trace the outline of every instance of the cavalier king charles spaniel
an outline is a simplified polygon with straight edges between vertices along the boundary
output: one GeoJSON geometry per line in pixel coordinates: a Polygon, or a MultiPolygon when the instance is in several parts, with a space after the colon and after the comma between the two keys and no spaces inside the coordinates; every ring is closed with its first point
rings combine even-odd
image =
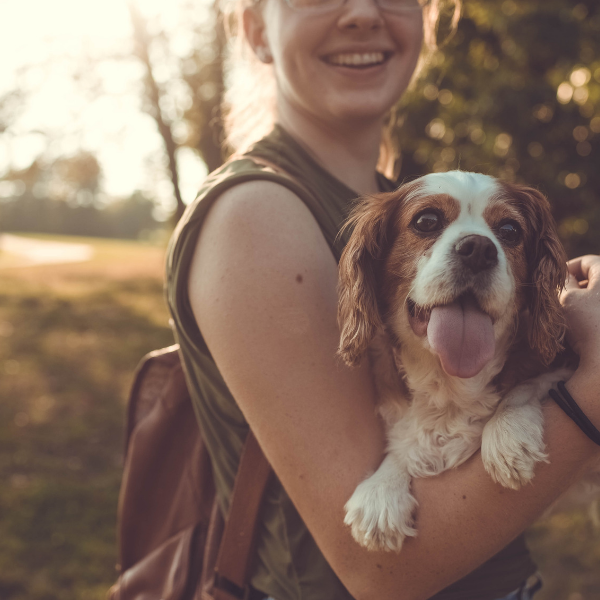
{"type": "Polygon", "coordinates": [[[546,460],[541,402],[554,382],[570,377],[572,369],[547,369],[561,351],[566,327],[558,297],[567,275],[565,254],[558,237],[547,199],[535,189],[503,182],[482,174],[455,171],[425,175],[391,193],[362,198],[347,222],[353,232],[340,260],[339,319],[341,334],[339,353],[348,365],[356,365],[368,350],[376,383],[380,412],[387,425],[388,451],[378,470],[359,485],[347,503],[345,521],[357,541],[367,548],[399,551],[405,538],[416,535],[414,524],[416,501],[410,491],[412,477],[429,477],[462,464],[480,448],[485,469],[496,482],[514,490],[533,479],[535,463],[546,460]]]}

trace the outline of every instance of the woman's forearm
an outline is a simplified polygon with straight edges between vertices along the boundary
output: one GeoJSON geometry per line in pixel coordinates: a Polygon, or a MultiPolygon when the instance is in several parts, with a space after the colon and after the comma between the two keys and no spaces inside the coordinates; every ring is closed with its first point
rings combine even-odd
{"type": "MultiPolygon", "coordinates": [[[[484,469],[478,453],[462,466],[432,478],[413,480],[413,490],[419,502],[417,521],[418,534],[416,538],[408,540],[400,554],[362,552],[357,546],[349,551],[345,561],[340,561],[337,566],[338,574],[357,599],[390,598],[412,600],[425,599],[468,573],[499,551],[519,534],[564,491],[581,477],[592,461],[600,455],[600,448],[595,447],[557,406],[548,403],[545,408],[547,447],[550,459],[549,464],[538,463],[533,483],[515,492],[494,483],[484,469]]],[[[333,564],[340,556],[329,556],[333,564]]]]}

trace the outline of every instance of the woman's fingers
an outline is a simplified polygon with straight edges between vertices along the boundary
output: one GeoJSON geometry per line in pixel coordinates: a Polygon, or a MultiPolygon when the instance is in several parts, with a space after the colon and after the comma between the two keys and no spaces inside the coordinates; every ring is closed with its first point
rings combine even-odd
{"type": "Polygon", "coordinates": [[[567,339],[572,347],[587,364],[593,364],[595,369],[600,368],[600,256],[586,255],[569,261],[568,266],[569,276],[560,297],[568,327],[567,339]]]}
{"type": "Polygon", "coordinates": [[[586,255],[567,262],[567,265],[570,276],[567,281],[566,287],[573,289],[584,287],[594,288],[600,285],[600,256],[594,255],[586,255]],[[588,283],[582,286],[586,282],[588,283]]]}

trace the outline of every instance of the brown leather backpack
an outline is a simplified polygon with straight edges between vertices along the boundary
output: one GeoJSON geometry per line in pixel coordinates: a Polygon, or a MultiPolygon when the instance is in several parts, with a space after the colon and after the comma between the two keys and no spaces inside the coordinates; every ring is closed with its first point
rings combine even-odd
{"type": "Polygon", "coordinates": [[[228,517],[224,520],[216,498],[209,455],[201,437],[187,388],[177,345],[148,354],[139,365],[129,399],[125,447],[125,466],[119,501],[119,523],[120,577],[109,593],[110,600],[239,600],[264,598],[264,594],[250,587],[248,583],[258,512],[271,469],[252,433],[247,437],[236,479],[228,517]]]}

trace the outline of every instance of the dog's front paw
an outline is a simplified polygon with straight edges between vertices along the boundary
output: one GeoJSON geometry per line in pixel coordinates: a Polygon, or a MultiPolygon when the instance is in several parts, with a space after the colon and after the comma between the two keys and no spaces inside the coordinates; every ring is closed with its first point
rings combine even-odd
{"type": "Polygon", "coordinates": [[[505,487],[516,490],[532,480],[536,462],[548,462],[543,436],[543,424],[541,410],[537,402],[529,405],[515,406],[500,405],[496,413],[483,429],[481,452],[484,467],[493,480],[505,487]]]}
{"type": "Polygon", "coordinates": [[[417,503],[409,490],[410,479],[406,476],[406,481],[395,478],[391,481],[384,481],[376,473],[358,486],[350,499],[345,505],[346,515],[344,520],[345,524],[351,527],[352,536],[361,545],[370,550],[379,550],[400,551],[405,538],[417,535],[414,526],[414,513],[417,503]]]}

